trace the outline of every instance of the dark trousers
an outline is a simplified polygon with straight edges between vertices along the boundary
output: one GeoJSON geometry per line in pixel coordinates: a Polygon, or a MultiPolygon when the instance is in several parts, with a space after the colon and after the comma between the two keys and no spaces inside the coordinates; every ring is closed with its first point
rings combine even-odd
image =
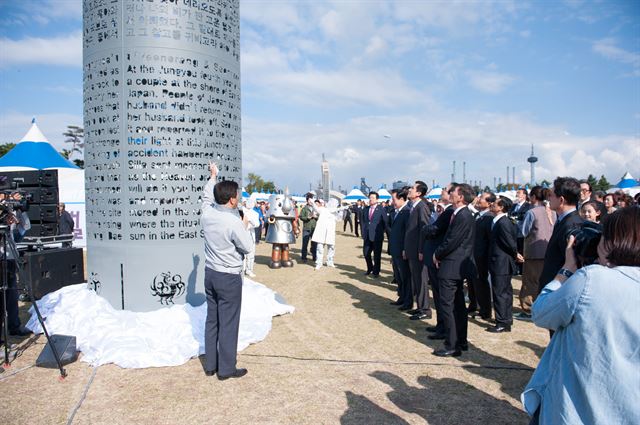
{"type": "Polygon", "coordinates": [[[205,368],[209,371],[217,370],[219,375],[232,375],[236,370],[236,364],[238,337],[242,295],[242,278],[240,274],[235,274],[219,272],[205,268],[205,290],[207,301],[207,316],[205,326],[205,368]]]}
{"type": "Polygon", "coordinates": [[[403,307],[411,307],[413,302],[411,282],[411,275],[408,261],[403,259],[402,256],[393,256],[392,260],[394,267],[394,275],[398,285],[398,295],[403,307]]]}
{"type": "MultiPolygon", "coordinates": [[[[313,234],[313,230],[304,229],[303,232],[302,244],[301,253],[301,260],[307,260],[308,246],[310,241],[313,234]]],[[[311,242],[311,252],[312,258],[315,263],[316,260],[316,253],[317,243],[312,241],[311,242]]]]}
{"type": "Polygon", "coordinates": [[[346,230],[347,224],[349,225],[350,229],[350,233],[353,233],[353,225],[351,217],[349,216],[348,218],[344,218],[343,223],[343,232],[347,231],[346,230]]]}
{"type": "Polygon", "coordinates": [[[486,260],[480,259],[476,259],[476,264],[478,275],[473,280],[474,291],[478,309],[481,317],[486,318],[491,316],[492,309],[491,302],[491,289],[488,278],[489,274],[486,260]]]}
{"type": "Polygon", "coordinates": [[[415,300],[417,305],[417,309],[424,313],[430,309],[428,290],[429,275],[427,268],[424,263],[416,258],[417,259],[408,259],[411,277],[412,296],[415,300]]]}
{"type": "Polygon", "coordinates": [[[436,326],[437,330],[437,333],[444,333],[443,315],[440,300],[440,288],[439,281],[437,275],[437,270],[429,257],[430,264],[425,264],[428,272],[429,280],[432,289],[434,305],[436,312],[436,316],[437,322],[436,326]]]}
{"type": "MultiPolygon", "coordinates": [[[[17,290],[16,273],[16,264],[15,260],[7,260],[7,268],[8,288],[6,291],[6,311],[3,302],[3,295],[1,290],[0,293],[0,328],[4,326],[5,310],[8,317],[8,325],[9,331],[15,331],[19,329],[21,324],[19,317],[19,312],[18,301],[19,295],[17,290]]],[[[4,270],[0,265],[0,279],[4,279],[4,270]]],[[[0,282],[0,286],[4,287],[4,281],[0,282]]]]}
{"type": "Polygon", "coordinates": [[[360,220],[357,219],[359,218],[356,218],[354,228],[356,237],[357,237],[361,236],[359,234],[360,224],[360,220]]]}
{"type": "Polygon", "coordinates": [[[363,252],[365,259],[367,267],[367,272],[371,272],[375,275],[378,275],[380,273],[381,265],[381,255],[382,251],[383,239],[376,241],[371,241],[366,237],[363,244],[363,252]],[[371,258],[373,253],[373,259],[371,258]]]}
{"type": "Polygon", "coordinates": [[[497,275],[491,274],[491,280],[495,313],[496,325],[511,325],[513,321],[512,315],[513,297],[513,289],[511,283],[511,275],[497,275]]]}
{"type": "Polygon", "coordinates": [[[261,225],[255,228],[255,240],[256,244],[260,243],[262,230],[262,225],[261,225]]]}
{"type": "Polygon", "coordinates": [[[467,343],[467,331],[468,321],[464,296],[463,279],[450,279],[444,278],[439,280],[440,290],[440,301],[443,318],[445,341],[444,345],[447,350],[459,349],[461,344],[467,343]]]}

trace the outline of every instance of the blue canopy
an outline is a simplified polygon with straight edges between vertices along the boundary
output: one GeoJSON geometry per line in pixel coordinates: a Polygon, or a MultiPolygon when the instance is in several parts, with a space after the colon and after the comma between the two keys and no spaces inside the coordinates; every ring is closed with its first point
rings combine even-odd
{"type": "Polygon", "coordinates": [[[616,187],[622,189],[630,188],[634,187],[639,186],[639,183],[633,178],[629,172],[626,172],[619,182],[616,187]]]}
{"type": "Polygon", "coordinates": [[[10,151],[0,158],[0,167],[21,167],[37,169],[60,168],[69,168],[78,169],[78,167],[66,159],[59,153],[57,152],[40,131],[36,125],[34,120],[30,129],[20,142],[10,151]]]}

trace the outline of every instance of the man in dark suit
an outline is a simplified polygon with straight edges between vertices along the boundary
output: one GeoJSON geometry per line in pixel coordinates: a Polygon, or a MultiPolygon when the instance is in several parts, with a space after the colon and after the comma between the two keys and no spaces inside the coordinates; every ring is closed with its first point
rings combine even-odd
{"type": "MultiPolygon", "coordinates": [[[[423,198],[429,189],[423,181],[416,181],[409,191],[408,196],[411,202],[409,221],[406,231],[404,254],[409,263],[411,279],[412,295],[412,300],[410,304],[409,309],[413,307],[413,300],[415,299],[417,306],[416,310],[411,310],[411,320],[418,320],[432,317],[432,313],[429,305],[428,284],[429,277],[428,271],[424,265],[421,255],[423,250],[423,244],[421,238],[421,229],[429,223],[429,218],[431,214],[431,210],[423,198]]],[[[406,306],[402,306],[403,311],[406,306]]]]}
{"type": "Polygon", "coordinates": [[[491,277],[496,322],[495,326],[489,327],[487,331],[495,333],[510,332],[513,320],[512,310],[513,300],[513,289],[511,283],[512,276],[516,271],[516,261],[523,262],[523,256],[517,252],[517,229],[515,223],[507,216],[513,204],[508,198],[500,196],[492,205],[492,211],[495,215],[492,221],[491,234],[489,248],[489,270],[491,277]]]}
{"type": "Polygon", "coordinates": [[[445,339],[444,332],[443,317],[440,304],[440,289],[437,270],[432,260],[433,254],[442,242],[446,233],[453,213],[455,208],[450,203],[450,194],[456,186],[456,182],[444,188],[441,193],[440,203],[444,205],[444,210],[438,217],[434,223],[425,225],[421,230],[421,238],[423,246],[423,252],[420,257],[427,268],[429,279],[433,294],[434,306],[436,311],[437,325],[427,327],[427,331],[436,333],[429,338],[433,339],[445,339]]]}
{"type": "MultiPolygon", "coordinates": [[[[509,215],[516,223],[518,231],[517,234],[517,245],[518,253],[523,254],[524,242],[524,238],[521,233],[522,225],[526,212],[532,208],[531,204],[528,200],[528,194],[525,188],[519,188],[516,192],[516,199],[509,211],[509,215]]],[[[522,275],[522,268],[521,264],[516,264],[517,274],[522,275]]]]}
{"type": "Polygon", "coordinates": [[[410,308],[412,301],[412,292],[410,278],[409,266],[408,262],[403,254],[405,246],[405,236],[410,213],[407,202],[408,188],[404,188],[392,190],[392,202],[394,209],[390,215],[389,226],[389,248],[392,259],[395,279],[398,285],[398,300],[392,304],[410,308]]]}
{"type": "Polygon", "coordinates": [[[550,208],[557,213],[557,219],[545,253],[543,269],[540,277],[538,290],[539,294],[547,284],[552,281],[565,262],[565,252],[567,244],[568,233],[572,230],[579,227],[583,224],[583,220],[579,215],[576,207],[580,198],[580,184],[577,179],[568,177],[559,177],[553,181],[553,187],[550,194],[549,203],[550,208]]]}
{"type": "Polygon", "coordinates": [[[361,200],[358,200],[353,207],[354,219],[355,223],[354,224],[354,228],[356,237],[360,237],[360,234],[359,234],[361,226],[363,208],[361,200]]]}
{"type": "Polygon", "coordinates": [[[386,215],[383,207],[378,204],[378,193],[373,191],[369,193],[369,205],[363,211],[361,219],[362,224],[361,228],[363,240],[363,252],[367,267],[366,275],[373,274],[374,277],[379,277],[381,265],[381,256],[386,224],[386,215]]]}
{"type": "MultiPolygon", "coordinates": [[[[489,250],[492,222],[495,215],[490,210],[491,205],[496,201],[496,196],[491,192],[484,192],[478,198],[476,205],[478,212],[475,219],[474,257],[477,273],[472,283],[475,293],[478,310],[477,312],[481,318],[486,320],[490,319],[492,314],[491,297],[491,287],[489,281],[488,261],[489,257],[489,250]]],[[[475,318],[476,311],[468,311],[475,318]]]]}
{"type": "Polygon", "coordinates": [[[460,355],[462,350],[468,350],[467,333],[467,315],[463,283],[465,279],[469,280],[476,274],[473,259],[473,252],[475,225],[475,220],[468,206],[476,197],[472,187],[467,184],[458,184],[450,195],[454,210],[450,220],[450,224],[442,242],[432,256],[432,260],[438,271],[438,279],[440,287],[440,300],[444,329],[444,347],[434,351],[434,355],[443,357],[460,355]]]}

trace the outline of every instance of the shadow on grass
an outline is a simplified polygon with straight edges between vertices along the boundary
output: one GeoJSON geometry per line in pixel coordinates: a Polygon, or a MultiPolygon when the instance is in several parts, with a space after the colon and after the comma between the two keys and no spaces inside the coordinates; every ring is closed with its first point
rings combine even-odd
{"type": "MultiPolygon", "coordinates": [[[[440,348],[443,343],[439,340],[428,340],[425,328],[426,322],[420,321],[410,321],[407,315],[400,312],[395,306],[389,305],[391,299],[361,288],[357,285],[347,282],[329,281],[329,283],[349,294],[354,301],[353,306],[362,310],[371,318],[392,329],[401,335],[412,339],[421,343],[430,349],[440,348]]],[[[507,359],[499,355],[484,351],[470,342],[470,349],[456,360],[469,364],[467,369],[472,373],[500,384],[502,391],[517,400],[534,370],[527,365],[507,359]]],[[[383,286],[392,290],[394,286],[379,284],[376,286],[383,286]]],[[[437,357],[430,356],[429,360],[438,361],[437,357]]],[[[487,338],[497,336],[486,333],[487,338]]],[[[480,337],[484,336],[484,330],[480,337]]]]}
{"type": "MultiPolygon", "coordinates": [[[[436,379],[428,376],[418,376],[418,386],[411,386],[400,377],[389,372],[377,371],[369,375],[388,385],[391,389],[387,394],[388,399],[403,411],[412,414],[418,415],[430,424],[440,425],[482,423],[526,423],[528,415],[506,401],[498,399],[468,384],[458,380],[449,378],[436,379]]],[[[390,423],[404,424],[408,422],[399,416],[380,407],[365,397],[346,392],[348,409],[341,419],[341,424],[390,423]]]]}

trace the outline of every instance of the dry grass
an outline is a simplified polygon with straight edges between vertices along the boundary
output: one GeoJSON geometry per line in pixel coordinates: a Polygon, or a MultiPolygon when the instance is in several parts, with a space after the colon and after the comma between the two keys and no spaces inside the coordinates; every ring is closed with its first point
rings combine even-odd
{"type": "MultiPolygon", "coordinates": [[[[298,264],[293,269],[269,270],[267,266],[270,244],[258,244],[257,279],[280,293],[297,309],[295,314],[274,318],[272,331],[265,341],[249,347],[239,355],[239,366],[249,368],[249,375],[242,379],[222,382],[205,376],[199,359],[193,359],[180,367],[127,370],[111,365],[99,367],[85,399],[73,420],[76,424],[189,424],[195,423],[272,424],[294,423],[397,424],[410,423],[448,424],[486,423],[499,424],[528,423],[518,398],[549,339],[547,332],[528,323],[516,322],[513,333],[496,335],[485,332],[486,322],[471,320],[469,327],[470,351],[458,358],[441,359],[430,354],[441,341],[427,341],[424,328],[436,320],[415,323],[388,302],[395,299],[395,286],[387,283],[391,280],[389,258],[384,261],[382,277],[377,280],[364,277],[360,239],[340,233],[337,237],[336,269],[313,270],[310,265],[298,264]]],[[[39,338],[15,360],[11,369],[0,375],[3,406],[0,410],[0,424],[64,424],[79,401],[92,373],[92,367],[79,361],[66,367],[70,377],[59,383],[55,370],[31,367],[8,377],[11,372],[33,364],[43,345],[43,338],[39,338]]]]}

